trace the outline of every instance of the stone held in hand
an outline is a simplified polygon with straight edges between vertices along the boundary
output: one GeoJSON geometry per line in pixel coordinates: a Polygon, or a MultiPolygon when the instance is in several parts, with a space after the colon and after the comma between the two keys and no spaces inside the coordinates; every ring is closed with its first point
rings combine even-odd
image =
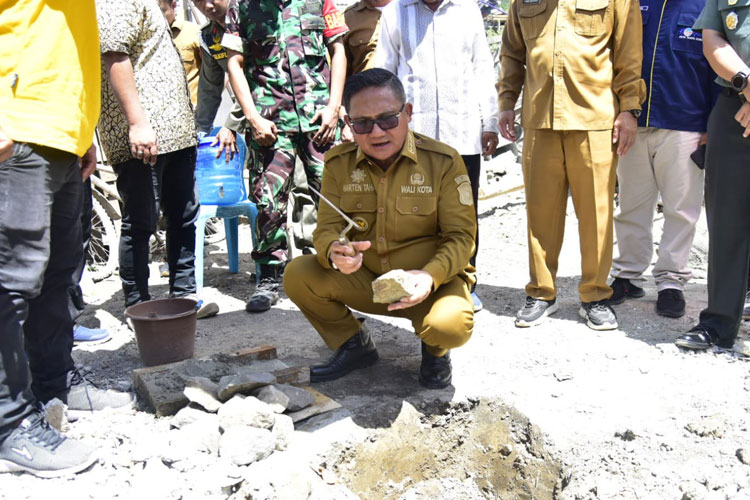
{"type": "Polygon", "coordinates": [[[414,285],[414,277],[406,271],[401,269],[397,269],[388,272],[382,275],[372,282],[373,296],[373,302],[378,303],[391,304],[399,301],[403,298],[411,296],[414,285]]]}
{"type": "Polygon", "coordinates": [[[264,372],[256,373],[242,373],[235,375],[221,377],[219,382],[218,395],[220,401],[227,401],[233,396],[237,394],[243,394],[248,395],[255,389],[276,383],[276,379],[274,375],[264,372]]]}
{"type": "Polygon", "coordinates": [[[287,395],[273,386],[269,385],[253,391],[253,396],[257,397],[259,400],[268,404],[275,413],[282,413],[287,409],[290,399],[287,395]]]}
{"type": "Polygon", "coordinates": [[[315,402],[315,396],[308,391],[301,388],[285,384],[274,384],[273,387],[287,395],[289,399],[289,403],[287,405],[287,411],[294,412],[306,408],[315,402]]]}
{"type": "Polygon", "coordinates": [[[206,377],[192,377],[187,379],[185,388],[183,391],[184,395],[192,402],[200,406],[210,413],[216,413],[222,404],[218,399],[218,385],[206,377]]]}

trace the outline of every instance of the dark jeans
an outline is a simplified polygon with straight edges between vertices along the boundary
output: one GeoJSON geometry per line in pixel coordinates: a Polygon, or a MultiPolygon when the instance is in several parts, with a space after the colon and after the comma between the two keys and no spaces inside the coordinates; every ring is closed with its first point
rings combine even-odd
{"type": "Polygon", "coordinates": [[[719,337],[718,345],[727,348],[732,346],[736,338],[741,320],[747,283],[750,252],[750,195],[750,171],[747,164],[750,153],[750,141],[742,136],[744,129],[733,117],[742,105],[740,99],[722,94],[718,99],[708,121],[708,141],[706,154],[705,199],[709,234],[708,305],[700,314],[700,324],[713,329],[719,337]]]}
{"type": "Polygon", "coordinates": [[[82,191],[82,207],[80,220],[82,236],[82,252],[81,259],[73,274],[72,281],[72,285],[69,290],[70,297],[69,306],[71,317],[74,321],[83,313],[85,307],[85,303],[82,290],[79,284],[85,267],[89,244],[91,236],[93,204],[92,197],[91,181],[88,179],[83,182],[82,191]]]}
{"type": "MultiPolygon", "coordinates": [[[[470,180],[475,211],[475,215],[478,215],[478,196],[480,180],[482,158],[480,154],[475,155],[461,155],[466,167],[470,180]]],[[[477,222],[477,229],[475,239],[475,249],[470,259],[470,264],[476,268],[476,258],[478,250],[479,238],[479,225],[477,222]]],[[[476,286],[476,284],[472,286],[471,292],[473,292],[476,286]]]]}
{"type": "Polygon", "coordinates": [[[149,238],[156,230],[161,207],[167,222],[166,240],[167,250],[167,261],[170,272],[169,291],[179,297],[196,292],[194,260],[195,254],[195,223],[198,217],[199,207],[195,184],[195,172],[196,150],[194,146],[173,152],[159,155],[155,166],[151,167],[138,160],[132,160],[113,166],[117,176],[117,187],[122,200],[121,235],[119,249],[119,266],[126,307],[150,299],[148,289],[149,267],[149,238]]]}
{"type": "Polygon", "coordinates": [[[68,373],[72,370],[73,323],[68,308],[69,294],[73,273],[81,258],[81,180],[77,157],[72,154],[40,146],[16,143],[12,158],[0,164],[0,440],[4,439],[31,410],[35,400],[45,401],[66,394],[68,373]]]}

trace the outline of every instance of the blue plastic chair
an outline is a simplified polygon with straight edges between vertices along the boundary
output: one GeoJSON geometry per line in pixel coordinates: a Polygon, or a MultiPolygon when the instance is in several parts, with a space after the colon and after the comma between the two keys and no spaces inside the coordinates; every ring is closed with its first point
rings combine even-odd
{"type": "MultiPolygon", "coordinates": [[[[247,154],[246,144],[241,135],[237,133],[237,145],[239,160],[241,168],[237,169],[235,175],[240,179],[234,179],[235,184],[238,180],[241,187],[241,199],[231,204],[213,204],[209,202],[203,202],[201,198],[214,199],[206,193],[201,197],[201,189],[206,183],[197,179],[198,192],[201,203],[198,219],[196,223],[195,274],[197,289],[203,289],[205,226],[208,219],[216,217],[224,220],[229,266],[230,273],[237,274],[239,269],[238,230],[239,216],[244,215],[249,219],[252,231],[252,240],[253,248],[257,248],[256,231],[257,205],[249,201],[243,175],[245,159],[247,154]]],[[[216,128],[211,133],[211,141],[219,129],[216,128]]],[[[203,177],[203,181],[211,181],[210,177],[203,177]]],[[[256,277],[258,275],[256,263],[256,277]]],[[[206,137],[202,142],[210,138],[206,137]]]]}

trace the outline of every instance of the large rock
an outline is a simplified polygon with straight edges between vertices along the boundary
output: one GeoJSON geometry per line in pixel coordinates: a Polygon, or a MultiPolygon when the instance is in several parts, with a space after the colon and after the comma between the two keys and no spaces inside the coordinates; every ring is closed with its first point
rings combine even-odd
{"type": "Polygon", "coordinates": [[[275,421],[275,414],[270,406],[254,397],[246,397],[237,395],[223,405],[218,411],[219,423],[220,427],[225,431],[236,426],[248,426],[266,429],[270,429],[273,425],[275,421]]]}
{"type": "Polygon", "coordinates": [[[216,418],[214,414],[209,414],[204,411],[193,406],[187,406],[176,413],[170,420],[170,426],[176,428],[181,428],[189,424],[212,417],[216,418]]]}
{"type": "Polygon", "coordinates": [[[170,441],[172,447],[179,447],[189,454],[193,454],[196,452],[203,452],[215,455],[218,453],[221,435],[216,417],[210,420],[202,420],[191,423],[184,426],[178,430],[170,432],[172,435],[170,441]]]}
{"type": "Polygon", "coordinates": [[[192,377],[186,380],[186,386],[183,392],[190,401],[201,406],[207,411],[215,414],[221,406],[221,402],[218,399],[218,385],[206,377],[192,377]]]}
{"type": "Polygon", "coordinates": [[[227,401],[236,394],[242,394],[247,395],[257,388],[273,384],[276,382],[275,376],[269,373],[262,372],[256,373],[244,373],[222,377],[219,382],[218,396],[221,401],[227,401]]]}
{"type": "Polygon", "coordinates": [[[253,499],[276,500],[307,500],[311,492],[311,485],[315,478],[315,474],[306,463],[288,452],[276,452],[265,460],[253,463],[247,468],[244,476],[245,480],[239,490],[229,500],[246,500],[253,499]]]}
{"type": "Polygon", "coordinates": [[[301,410],[309,406],[315,402],[315,396],[308,391],[301,388],[285,384],[274,384],[273,387],[282,392],[289,398],[289,402],[287,406],[287,410],[292,412],[301,410]]]}
{"type": "Polygon", "coordinates": [[[294,432],[294,424],[292,418],[286,415],[276,415],[274,424],[272,430],[272,435],[274,436],[275,444],[275,449],[278,451],[282,451],[286,450],[294,432]]]}
{"type": "Polygon", "coordinates": [[[288,396],[273,386],[265,386],[252,392],[253,395],[270,406],[275,413],[282,413],[287,409],[290,399],[288,396]]]}
{"type": "Polygon", "coordinates": [[[374,303],[381,303],[390,304],[412,295],[413,283],[413,277],[407,272],[401,269],[398,269],[387,272],[372,282],[373,296],[374,303]]]}
{"type": "Polygon", "coordinates": [[[275,445],[274,438],[269,430],[245,426],[235,426],[226,430],[221,437],[220,444],[219,453],[221,457],[230,461],[234,464],[240,466],[244,466],[263,459],[269,456],[274,450],[275,445]]]}

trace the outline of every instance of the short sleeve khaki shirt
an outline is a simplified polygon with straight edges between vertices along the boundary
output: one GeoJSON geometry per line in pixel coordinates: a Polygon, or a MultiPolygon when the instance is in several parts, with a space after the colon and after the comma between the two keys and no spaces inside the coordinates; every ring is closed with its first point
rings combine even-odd
{"type": "Polygon", "coordinates": [[[361,0],[345,10],[344,15],[346,24],[350,31],[344,35],[344,43],[347,60],[347,77],[374,67],[374,54],[378,44],[379,26],[381,14],[380,10],[369,6],[365,0],[361,0]]]}
{"type": "MultiPolygon", "coordinates": [[[[440,142],[410,131],[400,154],[394,164],[384,171],[367,157],[354,143],[342,144],[327,152],[321,193],[350,216],[362,218],[367,224],[364,232],[349,231],[349,239],[357,241],[371,240],[372,245],[364,254],[363,267],[379,275],[394,269],[425,270],[432,276],[435,289],[459,275],[469,283],[474,283],[474,268],[468,263],[474,248],[476,221],[470,182],[463,160],[455,150],[440,142]]],[[[313,238],[319,261],[325,268],[331,268],[328,259],[330,247],[346,224],[341,217],[325,203],[320,203],[317,226],[313,238]]]]}

